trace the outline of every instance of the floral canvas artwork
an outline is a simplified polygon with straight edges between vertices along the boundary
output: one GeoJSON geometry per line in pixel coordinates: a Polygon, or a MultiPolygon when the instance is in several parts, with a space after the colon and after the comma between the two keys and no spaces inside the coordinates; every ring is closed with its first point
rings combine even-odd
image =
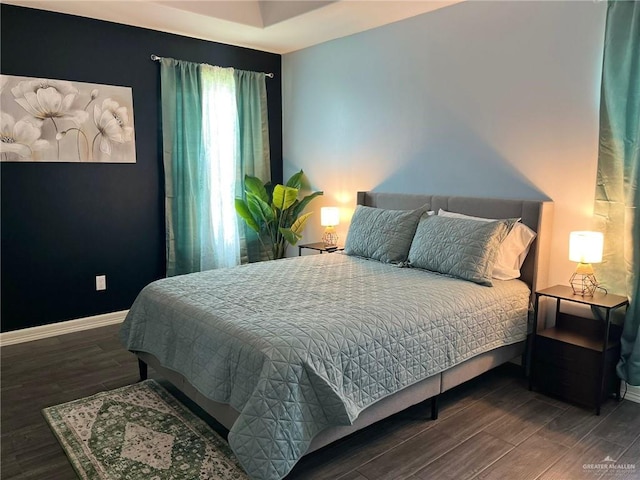
{"type": "Polygon", "coordinates": [[[0,160],[16,162],[89,162],[136,163],[133,112],[132,88],[60,80],[4,75],[0,75],[0,160]]]}

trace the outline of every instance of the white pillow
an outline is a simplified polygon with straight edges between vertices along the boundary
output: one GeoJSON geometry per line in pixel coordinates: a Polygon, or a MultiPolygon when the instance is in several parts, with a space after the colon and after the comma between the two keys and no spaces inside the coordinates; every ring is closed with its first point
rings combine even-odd
{"type": "MultiPolygon", "coordinates": [[[[536,236],[535,232],[522,223],[518,220],[500,246],[497,255],[492,274],[492,278],[500,280],[508,280],[520,277],[520,269],[529,251],[530,245],[536,236]]],[[[485,222],[495,221],[497,219],[491,219],[466,215],[447,211],[439,209],[438,214],[440,216],[470,219],[485,222]]]]}

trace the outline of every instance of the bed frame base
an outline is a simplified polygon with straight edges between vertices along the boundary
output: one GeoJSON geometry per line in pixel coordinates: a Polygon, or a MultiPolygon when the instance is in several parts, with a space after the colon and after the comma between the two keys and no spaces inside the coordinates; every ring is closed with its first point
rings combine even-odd
{"type": "MultiPolygon", "coordinates": [[[[368,426],[382,419],[430,399],[431,419],[435,421],[438,417],[439,400],[440,394],[523,354],[525,346],[525,341],[501,347],[479,355],[436,375],[425,379],[377,402],[363,410],[352,425],[336,426],[327,428],[315,437],[306,453],[310,453],[368,426]]],[[[142,352],[136,352],[139,358],[139,369],[141,381],[148,377],[148,366],[150,366],[209,414],[229,431],[239,414],[231,405],[211,401],[198,391],[180,374],[170,369],[163,367],[153,355],[142,352]]]]}

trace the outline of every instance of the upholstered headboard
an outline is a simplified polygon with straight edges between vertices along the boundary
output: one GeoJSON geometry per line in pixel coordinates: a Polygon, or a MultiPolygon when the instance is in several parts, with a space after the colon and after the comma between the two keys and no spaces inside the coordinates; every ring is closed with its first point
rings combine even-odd
{"type": "Polygon", "coordinates": [[[520,217],[523,223],[535,231],[537,236],[521,269],[521,280],[528,284],[531,289],[532,293],[547,286],[551,228],[553,212],[553,202],[549,201],[518,200],[452,196],[412,194],[379,193],[374,192],[357,192],[357,204],[372,207],[390,209],[414,209],[428,204],[430,209],[437,212],[440,208],[449,211],[475,216],[498,219],[520,217]]]}

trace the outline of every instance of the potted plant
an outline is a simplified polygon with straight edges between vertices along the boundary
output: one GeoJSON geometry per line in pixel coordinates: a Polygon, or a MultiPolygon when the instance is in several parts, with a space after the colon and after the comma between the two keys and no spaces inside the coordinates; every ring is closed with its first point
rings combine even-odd
{"type": "Polygon", "coordinates": [[[236,211],[251,229],[255,231],[262,246],[270,259],[279,259],[285,257],[287,244],[295,245],[302,236],[302,232],[311,213],[301,214],[311,200],[324,193],[320,191],[314,192],[298,200],[304,174],[301,169],[289,179],[285,185],[278,184],[274,186],[269,182],[264,183],[257,177],[245,175],[244,182],[244,189],[247,199],[236,198],[235,203],[236,211]]]}

